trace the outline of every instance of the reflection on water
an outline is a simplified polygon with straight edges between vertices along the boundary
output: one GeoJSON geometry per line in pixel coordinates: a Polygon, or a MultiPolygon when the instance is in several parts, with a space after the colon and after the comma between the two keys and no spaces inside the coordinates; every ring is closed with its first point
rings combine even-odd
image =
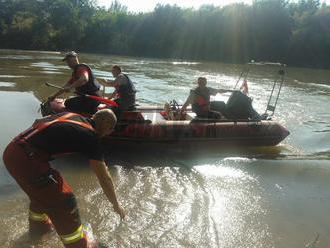
{"type": "Polygon", "coordinates": [[[56,66],[52,64],[47,62],[36,62],[38,63],[33,63],[29,66],[40,68],[42,69],[41,73],[54,74],[61,74],[63,73],[59,72],[59,69],[55,67],[56,66]]]}
{"type": "Polygon", "coordinates": [[[1,82],[0,80],[0,87],[14,87],[15,85],[15,83],[11,82],[1,82]]]}
{"type": "MultiPolygon", "coordinates": [[[[290,136],[277,147],[149,147],[143,144],[130,150],[109,147],[108,162],[115,181],[119,199],[127,211],[127,219],[121,222],[102,192],[96,179],[89,169],[85,160],[79,156],[71,156],[54,161],[53,165],[61,171],[74,190],[84,222],[91,223],[96,238],[112,247],[289,247],[304,247],[319,237],[315,247],[327,247],[330,242],[330,218],[328,212],[330,205],[329,181],[330,137],[329,127],[330,115],[327,105],[330,99],[330,71],[290,68],[276,113],[277,120],[290,130],[290,136]]],[[[60,85],[65,83],[71,72],[62,61],[59,53],[15,51],[5,50],[0,52],[0,99],[1,119],[0,154],[4,151],[6,144],[20,131],[27,127],[39,116],[38,109],[39,101],[51,94],[54,90],[45,86],[45,81],[60,85]]],[[[91,65],[97,77],[111,78],[111,64],[121,65],[135,83],[138,90],[138,100],[140,104],[150,103],[160,105],[173,99],[183,102],[199,76],[207,76],[209,86],[229,89],[233,88],[244,66],[210,63],[82,54],[81,61],[91,65]]],[[[0,247],[61,247],[58,236],[52,233],[43,241],[30,240],[27,235],[27,198],[8,174],[1,160],[0,165],[0,226],[0,247]]],[[[272,84],[274,69],[261,67],[251,70],[249,76],[249,87],[255,108],[262,113],[265,109],[272,84]]]]}
{"type": "Polygon", "coordinates": [[[12,75],[0,75],[0,78],[25,78],[26,76],[12,75]]]}

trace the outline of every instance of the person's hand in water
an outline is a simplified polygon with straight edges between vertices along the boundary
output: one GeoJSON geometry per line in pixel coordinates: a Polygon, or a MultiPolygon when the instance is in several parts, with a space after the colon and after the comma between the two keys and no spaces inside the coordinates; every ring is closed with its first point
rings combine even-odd
{"type": "Polygon", "coordinates": [[[119,214],[119,215],[122,221],[125,217],[126,215],[126,214],[124,210],[121,206],[118,205],[113,207],[115,212],[118,214],[119,214]]]}

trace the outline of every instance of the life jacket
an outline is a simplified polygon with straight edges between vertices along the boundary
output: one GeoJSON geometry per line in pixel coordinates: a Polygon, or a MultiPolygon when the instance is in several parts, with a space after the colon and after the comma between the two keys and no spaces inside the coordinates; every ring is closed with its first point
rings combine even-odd
{"type": "Polygon", "coordinates": [[[40,120],[36,120],[31,127],[20,134],[14,139],[16,141],[25,142],[30,138],[48,127],[55,123],[71,123],[76,124],[82,127],[86,128],[90,130],[95,131],[95,130],[92,126],[92,125],[87,122],[84,122],[73,120],[73,118],[81,115],[74,113],[61,113],[61,114],[49,116],[40,120]]]}
{"type": "Polygon", "coordinates": [[[122,73],[122,75],[124,75],[127,80],[127,84],[124,84],[116,86],[115,88],[119,98],[130,100],[134,100],[135,102],[135,96],[136,90],[134,85],[130,78],[125,74],[122,73]]]}
{"type": "Polygon", "coordinates": [[[192,109],[196,114],[208,112],[210,107],[210,94],[208,89],[206,87],[205,91],[201,91],[198,87],[191,91],[195,96],[194,102],[192,105],[192,109]]]}
{"type": "Polygon", "coordinates": [[[72,79],[69,81],[75,81],[79,79],[79,75],[77,74],[78,70],[80,67],[84,67],[87,68],[88,72],[88,75],[89,79],[87,83],[75,89],[77,93],[92,95],[98,95],[97,92],[100,88],[100,85],[96,79],[91,69],[88,65],[84,64],[79,64],[74,67],[72,75],[72,79]]]}

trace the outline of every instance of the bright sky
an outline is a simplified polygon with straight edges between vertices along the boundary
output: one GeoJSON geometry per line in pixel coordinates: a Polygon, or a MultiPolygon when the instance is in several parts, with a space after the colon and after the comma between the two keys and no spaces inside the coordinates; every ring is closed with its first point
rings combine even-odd
{"type": "MultiPolygon", "coordinates": [[[[222,6],[233,3],[238,2],[242,2],[247,4],[251,4],[253,0],[162,0],[119,0],[120,3],[126,6],[127,6],[129,11],[138,12],[148,12],[153,10],[157,3],[174,5],[175,4],[181,7],[193,7],[197,9],[202,5],[207,4],[212,4],[216,6],[222,6]]],[[[100,6],[104,6],[109,7],[111,4],[112,0],[97,0],[100,6]]],[[[330,4],[330,0],[324,0],[320,3],[325,2],[329,5],[330,4]]]]}
{"type": "MultiPolygon", "coordinates": [[[[145,12],[152,11],[157,4],[157,3],[174,5],[175,4],[181,7],[191,7],[198,8],[202,5],[207,4],[212,4],[216,6],[221,6],[237,2],[252,3],[252,0],[197,0],[145,0],[119,0],[119,2],[123,5],[127,6],[129,11],[140,12],[145,12]]],[[[98,0],[99,5],[109,7],[111,4],[112,0],[98,0]]]]}

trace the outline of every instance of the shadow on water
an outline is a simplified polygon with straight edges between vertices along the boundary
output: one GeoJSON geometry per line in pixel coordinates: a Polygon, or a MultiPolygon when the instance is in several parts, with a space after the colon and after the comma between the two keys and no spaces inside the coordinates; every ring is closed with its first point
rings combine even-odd
{"type": "Polygon", "coordinates": [[[271,160],[282,159],[286,157],[285,153],[289,151],[285,146],[265,147],[215,147],[217,146],[209,147],[205,146],[184,147],[180,147],[173,145],[161,145],[157,146],[145,145],[135,145],[123,147],[109,147],[107,150],[107,161],[111,164],[119,164],[126,167],[134,167],[135,165],[153,167],[180,167],[189,169],[201,162],[220,160],[228,158],[267,159],[271,160]]]}

